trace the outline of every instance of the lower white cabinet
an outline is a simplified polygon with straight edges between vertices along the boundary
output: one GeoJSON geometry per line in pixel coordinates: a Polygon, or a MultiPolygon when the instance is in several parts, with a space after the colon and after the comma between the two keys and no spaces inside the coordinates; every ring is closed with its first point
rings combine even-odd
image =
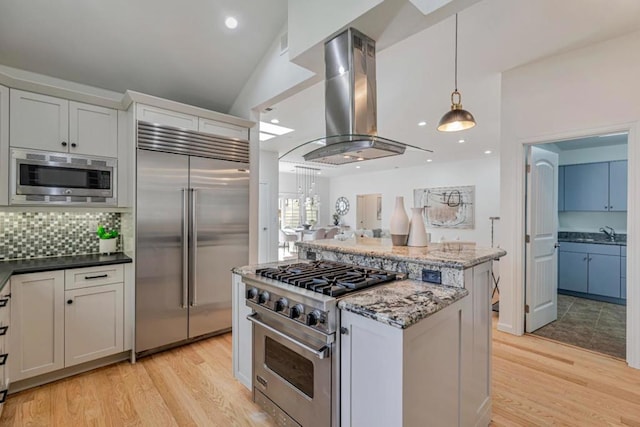
{"type": "Polygon", "coordinates": [[[11,290],[11,286],[9,281],[0,292],[0,416],[1,416],[7,396],[10,380],[8,365],[10,344],[9,341],[10,328],[11,290]]]}
{"type": "Polygon", "coordinates": [[[462,334],[463,308],[469,301],[467,297],[405,329],[399,329],[350,312],[341,311],[341,385],[341,426],[396,426],[411,427],[434,426],[457,426],[464,425],[463,379],[461,369],[463,350],[462,334]]]}
{"type": "MultiPolygon", "coordinates": [[[[11,279],[12,298],[10,346],[12,350],[9,360],[10,381],[15,382],[86,362],[124,351],[124,282],[99,285],[88,283],[85,287],[78,287],[78,282],[68,283],[65,290],[65,277],[73,277],[76,270],[87,276],[103,272],[104,267],[73,269],[14,275],[11,279]]],[[[124,265],[117,265],[108,267],[122,270],[124,265]]],[[[122,278],[123,274],[119,272],[116,276],[122,278]]]]}
{"type": "Polygon", "coordinates": [[[9,361],[11,382],[13,382],[54,371],[64,367],[64,271],[54,271],[19,275],[11,277],[12,299],[10,344],[12,351],[9,361]]]}
{"type": "Polygon", "coordinates": [[[245,300],[246,288],[241,276],[237,274],[233,274],[232,292],[233,296],[232,342],[233,370],[235,378],[241,382],[247,389],[252,390],[252,324],[246,317],[252,313],[251,307],[246,306],[245,300]]]}
{"type": "Polygon", "coordinates": [[[66,305],[65,310],[65,368],[123,351],[123,283],[91,287],[71,290],[65,292],[66,305]]]}

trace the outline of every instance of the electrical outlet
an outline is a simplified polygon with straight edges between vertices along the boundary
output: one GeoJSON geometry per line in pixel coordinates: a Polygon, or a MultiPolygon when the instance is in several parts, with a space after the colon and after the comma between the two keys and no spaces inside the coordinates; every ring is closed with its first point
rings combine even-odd
{"type": "Polygon", "coordinates": [[[89,221],[89,231],[92,232],[96,232],[99,225],[97,220],[92,220],[94,221],[89,221]]]}

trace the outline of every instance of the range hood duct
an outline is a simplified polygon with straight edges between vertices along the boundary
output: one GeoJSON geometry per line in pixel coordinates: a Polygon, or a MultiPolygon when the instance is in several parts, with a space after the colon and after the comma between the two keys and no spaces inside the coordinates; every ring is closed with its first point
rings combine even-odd
{"type": "Polygon", "coordinates": [[[406,144],[377,136],[376,62],[375,41],[353,28],[352,27],[325,43],[325,103],[326,137],[322,139],[326,145],[308,153],[303,156],[305,161],[337,165],[403,154],[406,148],[406,144]]]}

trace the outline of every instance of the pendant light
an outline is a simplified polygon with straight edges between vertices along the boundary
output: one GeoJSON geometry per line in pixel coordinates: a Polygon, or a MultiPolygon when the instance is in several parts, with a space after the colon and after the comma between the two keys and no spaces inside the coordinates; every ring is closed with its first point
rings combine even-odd
{"type": "Polygon", "coordinates": [[[458,34],[458,15],[456,12],[455,19],[455,88],[451,95],[451,110],[444,114],[440,120],[437,129],[438,131],[451,132],[468,129],[474,127],[476,124],[475,120],[472,114],[462,108],[461,99],[461,95],[457,87],[457,78],[458,34]]]}

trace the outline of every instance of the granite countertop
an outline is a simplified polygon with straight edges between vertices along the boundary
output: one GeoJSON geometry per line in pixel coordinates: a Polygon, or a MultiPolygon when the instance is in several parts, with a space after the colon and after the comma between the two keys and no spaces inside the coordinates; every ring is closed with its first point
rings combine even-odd
{"type": "Polygon", "coordinates": [[[610,240],[604,233],[584,232],[569,232],[563,231],[558,233],[558,242],[564,242],[583,243],[608,245],[627,246],[627,234],[616,234],[614,241],[610,240]]]}
{"type": "Polygon", "coordinates": [[[234,267],[231,269],[232,273],[238,274],[242,276],[253,275],[258,268],[264,268],[273,267],[281,265],[286,265],[300,263],[306,263],[311,262],[307,260],[295,259],[289,259],[289,260],[273,262],[258,264],[254,264],[242,266],[234,267]]]}
{"type": "Polygon", "coordinates": [[[87,267],[116,264],[131,263],[132,259],[123,253],[115,253],[110,255],[96,254],[67,256],[12,260],[0,262],[0,291],[12,275],[17,274],[30,273],[87,267]]]}
{"type": "Polygon", "coordinates": [[[468,289],[431,284],[414,280],[403,280],[375,287],[341,299],[337,305],[340,309],[354,313],[400,329],[404,329],[441,310],[468,295],[468,289]]]}
{"type": "Polygon", "coordinates": [[[392,246],[390,239],[378,238],[352,238],[345,240],[338,240],[332,239],[297,242],[297,246],[308,249],[313,249],[384,258],[396,261],[423,262],[444,267],[459,268],[466,269],[490,260],[497,259],[507,254],[505,250],[498,248],[489,248],[477,247],[475,243],[454,241],[441,243],[431,243],[425,247],[392,246]]]}

